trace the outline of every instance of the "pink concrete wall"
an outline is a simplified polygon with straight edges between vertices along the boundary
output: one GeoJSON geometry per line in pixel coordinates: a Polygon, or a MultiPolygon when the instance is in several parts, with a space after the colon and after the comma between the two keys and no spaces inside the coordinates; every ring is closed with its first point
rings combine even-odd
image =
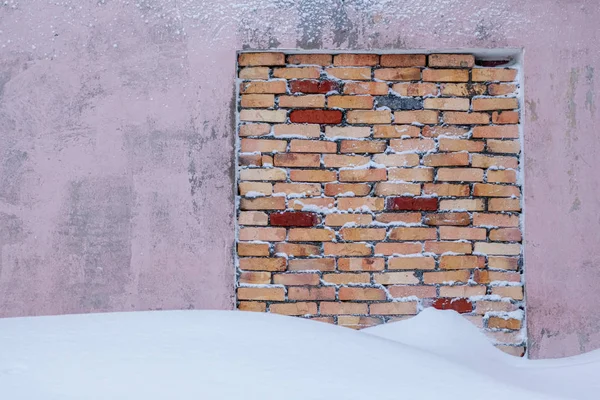
{"type": "Polygon", "coordinates": [[[395,1],[391,0],[253,0],[203,1],[197,0],[79,1],[11,0],[0,6],[0,316],[31,315],[99,311],[186,308],[231,308],[233,291],[233,112],[235,50],[248,48],[365,49],[525,48],[525,201],[526,273],[530,356],[535,357],[567,356],[600,347],[600,216],[600,143],[597,139],[600,112],[597,108],[600,64],[600,8],[595,0],[496,0],[395,1]]]}

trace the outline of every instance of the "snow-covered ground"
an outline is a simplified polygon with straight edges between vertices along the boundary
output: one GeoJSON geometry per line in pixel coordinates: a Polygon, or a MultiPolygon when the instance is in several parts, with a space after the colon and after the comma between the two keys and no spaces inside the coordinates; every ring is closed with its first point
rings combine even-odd
{"type": "Polygon", "coordinates": [[[307,320],[270,314],[215,311],[177,311],[78,315],[70,316],[0,319],[0,399],[62,400],[73,399],[187,399],[218,400],[283,399],[289,400],[332,399],[479,399],[525,400],[571,398],[576,399],[600,399],[600,351],[568,359],[533,361],[511,357],[494,348],[475,327],[453,312],[428,309],[409,320],[358,331],[307,320]]]}

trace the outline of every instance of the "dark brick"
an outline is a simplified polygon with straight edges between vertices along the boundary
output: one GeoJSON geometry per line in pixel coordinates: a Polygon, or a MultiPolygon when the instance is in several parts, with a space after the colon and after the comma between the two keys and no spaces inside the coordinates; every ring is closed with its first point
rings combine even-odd
{"type": "Polygon", "coordinates": [[[250,155],[240,155],[239,158],[239,164],[242,166],[262,166],[262,158],[261,154],[254,154],[250,155]]]}
{"type": "Polygon", "coordinates": [[[472,312],[473,308],[472,303],[468,299],[464,298],[441,298],[434,301],[432,305],[435,308],[441,310],[452,310],[456,311],[460,313],[468,313],[472,312]]]}
{"type": "Polygon", "coordinates": [[[302,123],[325,124],[337,124],[341,123],[342,119],[342,112],[338,110],[295,110],[290,113],[290,121],[293,123],[302,123]]]}
{"type": "Polygon", "coordinates": [[[490,283],[489,272],[488,270],[480,270],[478,269],[474,271],[474,275],[473,278],[477,283],[484,284],[488,284],[490,283]]]}
{"type": "Polygon", "coordinates": [[[466,226],[470,224],[470,218],[468,213],[464,212],[458,212],[456,213],[443,213],[427,214],[425,217],[425,224],[435,226],[449,225],[450,226],[466,226]]]}
{"type": "Polygon", "coordinates": [[[317,215],[313,213],[303,212],[282,212],[278,213],[274,213],[270,215],[270,226],[286,226],[305,227],[309,227],[314,226],[318,224],[318,219],[317,215]]]}
{"type": "Polygon", "coordinates": [[[375,98],[376,107],[387,107],[393,110],[419,110],[423,109],[423,100],[414,98],[404,98],[396,96],[379,96],[375,98]]]}
{"type": "Polygon", "coordinates": [[[339,91],[339,87],[338,83],[334,81],[324,80],[293,80],[289,82],[290,86],[291,93],[303,93],[307,94],[326,93],[333,91],[339,91]]]}
{"type": "Polygon", "coordinates": [[[433,211],[437,210],[438,206],[438,198],[425,198],[403,197],[391,197],[387,198],[386,205],[386,210],[407,211],[433,211]]]}
{"type": "Polygon", "coordinates": [[[474,63],[478,66],[487,67],[496,67],[504,65],[510,63],[511,61],[510,59],[490,60],[476,59],[474,63]]]}

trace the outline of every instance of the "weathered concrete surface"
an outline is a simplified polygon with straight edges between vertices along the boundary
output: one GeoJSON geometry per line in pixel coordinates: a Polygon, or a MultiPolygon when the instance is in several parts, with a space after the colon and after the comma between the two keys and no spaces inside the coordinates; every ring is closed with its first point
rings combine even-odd
{"type": "Polygon", "coordinates": [[[596,0],[504,0],[492,2],[480,0],[410,1],[380,0],[290,0],[202,1],[198,0],[78,1],[9,0],[0,9],[0,316],[166,308],[231,308],[233,291],[232,245],[234,238],[232,175],[234,130],[233,111],[235,50],[248,48],[361,49],[525,48],[525,203],[526,271],[530,356],[535,357],[566,356],[600,347],[600,236],[596,233],[600,225],[600,143],[597,139],[600,113],[597,107],[600,64],[599,9],[596,0]]]}

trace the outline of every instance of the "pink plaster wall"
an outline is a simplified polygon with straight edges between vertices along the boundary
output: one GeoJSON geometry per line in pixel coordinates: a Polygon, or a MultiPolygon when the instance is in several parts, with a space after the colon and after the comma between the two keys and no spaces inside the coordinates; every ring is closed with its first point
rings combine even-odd
{"type": "Polygon", "coordinates": [[[232,161],[235,51],[248,48],[361,49],[523,48],[525,53],[525,202],[526,274],[530,357],[562,357],[600,347],[600,213],[600,143],[597,139],[600,116],[597,106],[600,75],[600,8],[595,0],[455,0],[401,2],[394,0],[245,0],[209,1],[191,0],[79,1],[11,0],[0,6],[0,316],[32,315],[102,311],[189,308],[232,308],[233,284],[232,247],[234,239],[232,161]]]}

